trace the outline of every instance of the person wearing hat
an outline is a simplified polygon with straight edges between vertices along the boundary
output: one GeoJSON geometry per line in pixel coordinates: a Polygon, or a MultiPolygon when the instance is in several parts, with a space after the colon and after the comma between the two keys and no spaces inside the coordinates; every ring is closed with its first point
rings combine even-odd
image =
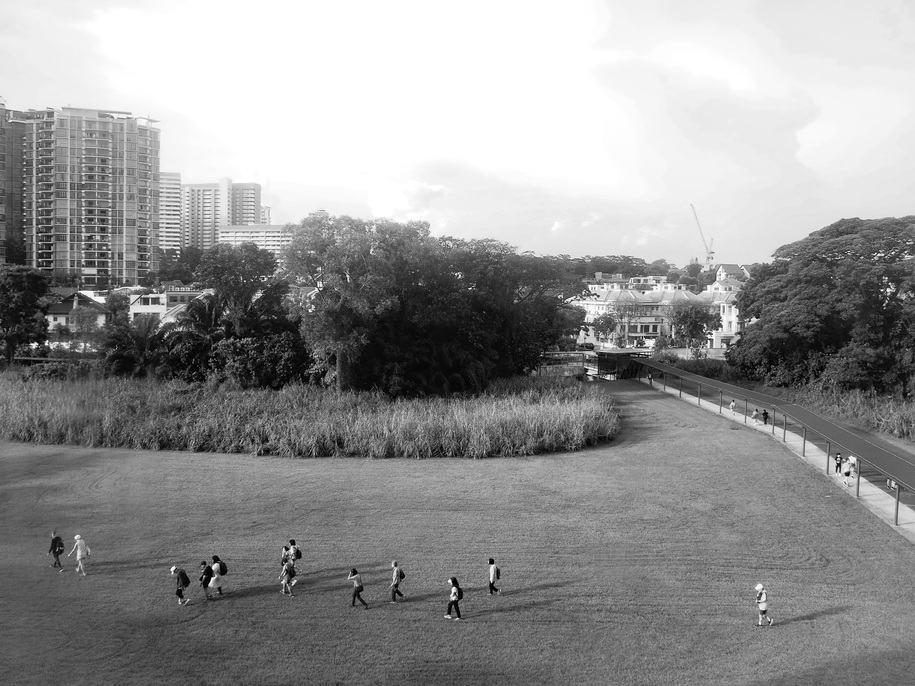
{"type": "Polygon", "coordinates": [[[190,584],[190,580],[184,569],[180,568],[176,566],[172,566],[170,570],[172,576],[176,577],[177,588],[175,594],[178,598],[178,605],[186,605],[189,601],[189,599],[184,598],[184,591],[190,584]]]}
{"type": "Polygon", "coordinates": [[[772,618],[767,616],[767,606],[768,604],[767,593],[762,583],[756,585],[756,602],[758,610],[758,622],[757,627],[762,627],[764,617],[767,621],[770,627],[773,623],[772,618]]]}
{"type": "Polygon", "coordinates": [[[77,553],[76,562],[76,572],[81,573],[84,578],[86,576],[85,565],[85,560],[89,558],[91,552],[86,542],[85,542],[78,533],[74,538],[75,542],[72,551],[66,556],[70,557],[75,552],[77,553]]]}

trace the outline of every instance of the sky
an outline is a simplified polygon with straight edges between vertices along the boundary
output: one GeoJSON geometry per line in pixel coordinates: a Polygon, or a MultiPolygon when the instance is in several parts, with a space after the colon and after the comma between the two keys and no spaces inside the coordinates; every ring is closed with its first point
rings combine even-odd
{"type": "Polygon", "coordinates": [[[260,183],[274,223],[297,222],[312,211],[429,222],[433,235],[496,239],[542,255],[629,255],[683,266],[695,257],[704,263],[707,252],[691,204],[718,263],[768,262],[775,249],[841,219],[915,215],[915,4],[907,0],[266,0],[45,0],[0,3],[0,95],[11,109],[75,106],[126,111],[158,120],[161,131],[161,171],[180,172],[184,183],[213,182],[220,178],[260,183]]]}

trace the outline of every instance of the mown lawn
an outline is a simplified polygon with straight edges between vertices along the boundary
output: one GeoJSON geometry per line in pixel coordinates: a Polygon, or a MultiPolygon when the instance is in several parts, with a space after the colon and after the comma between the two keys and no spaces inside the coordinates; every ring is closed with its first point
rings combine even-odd
{"type": "Polygon", "coordinates": [[[376,684],[380,683],[453,684],[900,684],[913,682],[913,547],[773,440],[628,381],[610,385],[622,407],[625,428],[611,445],[572,454],[484,460],[306,460],[0,444],[0,675],[9,684],[376,684]],[[207,604],[194,586],[187,607],[177,606],[167,568],[177,563],[192,572],[215,552],[229,563],[228,597],[207,604]],[[70,547],[75,532],[84,535],[93,551],[86,580],[47,568],[48,533],[56,526],[70,547]],[[290,536],[304,542],[305,560],[295,599],[278,595],[278,551],[290,536]],[[761,580],[770,589],[775,628],[754,629],[753,586],[761,580]],[[457,575],[465,589],[464,623],[443,620],[449,575],[457,575]],[[350,609],[346,574],[352,565],[362,570],[371,610],[350,609]],[[390,560],[402,560],[408,603],[386,603],[390,560]],[[486,561],[492,555],[503,567],[502,595],[491,599],[486,592],[486,561]]]}

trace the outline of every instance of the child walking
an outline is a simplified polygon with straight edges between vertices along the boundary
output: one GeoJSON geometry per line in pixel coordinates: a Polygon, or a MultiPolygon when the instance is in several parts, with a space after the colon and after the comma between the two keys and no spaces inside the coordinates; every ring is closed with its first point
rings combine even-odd
{"type": "Polygon", "coordinates": [[[770,627],[773,623],[772,618],[767,616],[768,602],[767,593],[762,583],[756,585],[756,602],[758,610],[758,620],[757,627],[763,627],[763,620],[766,619],[770,627]]]}
{"type": "Polygon", "coordinates": [[[495,585],[495,581],[500,578],[500,571],[495,563],[494,558],[489,558],[489,594],[491,595],[500,593],[499,589],[495,585]]]}

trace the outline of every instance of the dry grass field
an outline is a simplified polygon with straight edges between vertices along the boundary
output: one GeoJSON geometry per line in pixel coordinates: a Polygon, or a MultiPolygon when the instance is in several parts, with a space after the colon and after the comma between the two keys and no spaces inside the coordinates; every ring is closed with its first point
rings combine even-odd
{"type": "Polygon", "coordinates": [[[0,444],[0,679],[9,684],[532,684],[903,684],[915,682],[913,547],[772,439],[632,382],[606,384],[623,410],[623,431],[612,444],[578,453],[488,460],[312,460],[0,444]],[[227,597],[206,603],[199,588],[190,588],[191,605],[177,606],[168,568],[179,563],[195,577],[198,563],[215,553],[228,562],[227,597]],[[83,534],[93,551],[85,579],[48,568],[49,531],[60,530],[70,549],[75,533],[83,534]],[[290,536],[305,544],[296,598],[279,595],[279,548],[290,536]],[[761,580],[769,588],[774,628],[756,629],[753,586],[761,580]],[[386,596],[391,559],[403,562],[407,603],[390,605],[386,596]],[[450,574],[464,586],[463,623],[444,620],[450,574]],[[370,610],[351,609],[347,573],[354,565],[363,573],[370,610]],[[486,561],[492,555],[503,569],[501,596],[486,593],[486,561]]]}

